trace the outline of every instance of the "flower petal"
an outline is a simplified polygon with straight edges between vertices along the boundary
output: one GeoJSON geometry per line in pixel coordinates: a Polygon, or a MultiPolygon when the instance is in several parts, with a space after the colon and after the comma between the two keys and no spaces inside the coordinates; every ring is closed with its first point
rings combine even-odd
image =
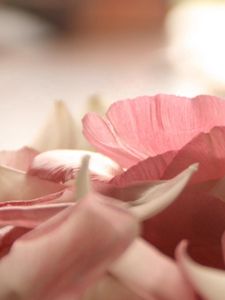
{"type": "Polygon", "coordinates": [[[223,100],[215,97],[207,96],[199,96],[192,99],[167,95],[157,95],[153,97],[141,97],[131,100],[118,101],[111,106],[108,111],[105,118],[101,118],[94,114],[90,113],[85,116],[83,120],[83,131],[85,136],[99,151],[120,163],[123,167],[127,168],[135,164],[139,161],[165,152],[169,149],[178,150],[200,132],[208,132],[213,126],[225,126],[224,114],[225,110],[225,104],[223,100]]]}
{"type": "Polygon", "coordinates": [[[197,171],[198,165],[196,164],[191,166],[178,175],[172,179],[165,182],[157,185],[148,189],[144,194],[144,195],[135,201],[128,203],[131,205],[130,210],[141,220],[149,219],[158,213],[163,210],[173,202],[180,194],[184,188],[187,184],[193,174],[193,173],[197,171]]]}
{"type": "Polygon", "coordinates": [[[37,137],[32,144],[32,147],[40,152],[55,149],[65,148],[66,149],[72,149],[76,148],[76,131],[75,122],[71,114],[63,101],[55,101],[54,108],[49,117],[48,120],[42,129],[37,137]]]}
{"type": "Polygon", "coordinates": [[[167,179],[173,177],[178,173],[189,165],[195,162],[199,162],[199,170],[193,177],[192,183],[196,183],[220,178],[225,175],[225,127],[215,127],[207,133],[201,133],[188,143],[179,151],[170,164],[167,168],[162,178],[167,179]]]}
{"type": "Polygon", "coordinates": [[[29,174],[35,175],[42,178],[57,182],[65,182],[75,178],[81,166],[82,158],[87,155],[90,156],[90,160],[89,167],[90,175],[92,179],[108,180],[118,174],[122,172],[121,167],[116,163],[107,157],[101,154],[89,151],[77,150],[54,150],[42,153],[35,158],[33,162],[29,171],[29,174]]]}
{"type": "Polygon", "coordinates": [[[195,299],[191,289],[183,277],[179,269],[173,261],[159,252],[153,247],[140,238],[135,240],[122,256],[118,258],[114,264],[110,268],[110,272],[118,279],[143,299],[149,299],[149,297],[153,297],[157,299],[178,300],[188,300],[195,299]]]}
{"type": "Polygon", "coordinates": [[[26,175],[25,173],[12,169],[0,166],[0,183],[1,187],[0,192],[0,202],[3,201],[3,202],[7,201],[16,200],[30,200],[35,198],[39,198],[45,196],[49,194],[53,194],[60,191],[64,191],[65,187],[59,184],[44,180],[38,178],[30,175],[26,175]]]}
{"type": "Polygon", "coordinates": [[[43,300],[47,300],[54,299],[59,300],[66,299],[70,300],[75,299],[86,289],[88,285],[96,281],[100,275],[104,273],[108,267],[128,246],[134,238],[137,232],[137,224],[131,216],[117,204],[114,206],[111,200],[95,195],[89,195],[74,207],[70,207],[22,237],[14,243],[8,255],[4,256],[0,262],[0,299],[12,299],[17,297],[22,299],[43,300]]]}
{"type": "Polygon", "coordinates": [[[216,269],[203,266],[193,261],[188,255],[186,251],[187,246],[185,242],[180,244],[177,252],[177,256],[183,270],[188,277],[190,281],[196,289],[196,290],[204,299],[211,300],[224,300],[225,290],[225,272],[221,270],[216,269]]]}
{"type": "Polygon", "coordinates": [[[27,171],[31,164],[35,156],[39,154],[40,153],[31,148],[27,147],[24,147],[16,151],[0,151],[0,165],[2,165],[16,169],[23,171],[27,171]]]}

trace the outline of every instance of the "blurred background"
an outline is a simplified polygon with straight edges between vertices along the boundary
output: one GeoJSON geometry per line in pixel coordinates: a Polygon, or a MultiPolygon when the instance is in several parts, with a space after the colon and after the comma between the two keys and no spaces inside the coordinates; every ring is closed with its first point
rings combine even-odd
{"type": "Polygon", "coordinates": [[[189,96],[208,93],[225,97],[225,1],[211,1],[133,0],[0,0],[0,126],[1,130],[0,147],[10,149],[28,143],[44,120],[54,100],[63,99],[76,118],[78,129],[81,116],[88,110],[97,110],[102,111],[115,100],[159,93],[170,93],[189,96]]]}

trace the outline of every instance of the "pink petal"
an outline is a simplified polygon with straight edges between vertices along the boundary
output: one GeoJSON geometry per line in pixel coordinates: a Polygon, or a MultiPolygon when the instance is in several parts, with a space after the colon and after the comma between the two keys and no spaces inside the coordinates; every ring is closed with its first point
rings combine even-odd
{"type": "Polygon", "coordinates": [[[35,158],[29,170],[29,174],[35,175],[42,178],[57,182],[65,182],[74,179],[80,169],[83,156],[90,156],[90,160],[89,169],[92,179],[104,180],[108,180],[118,174],[122,172],[121,167],[116,163],[107,157],[103,155],[93,152],[89,151],[75,150],[55,150],[42,153],[35,158]]]}
{"type": "Polygon", "coordinates": [[[205,299],[210,300],[224,300],[225,290],[225,272],[221,270],[216,269],[203,266],[193,261],[188,255],[186,251],[186,244],[182,243],[178,249],[177,254],[178,259],[183,270],[195,288],[198,293],[205,299]]]}
{"type": "Polygon", "coordinates": [[[25,173],[15,170],[0,166],[0,183],[1,187],[0,194],[0,202],[10,201],[15,200],[30,200],[35,198],[39,198],[47,195],[56,193],[64,190],[66,188],[59,184],[44,180],[38,178],[30,175],[26,175],[25,173]]]}
{"type": "Polygon", "coordinates": [[[39,154],[38,152],[31,148],[25,147],[22,148],[16,151],[0,151],[0,165],[4,165],[9,167],[23,171],[27,171],[31,164],[35,156],[39,154]]]}
{"type": "Polygon", "coordinates": [[[120,163],[123,167],[127,168],[146,158],[167,152],[169,150],[178,150],[188,142],[195,136],[201,132],[208,132],[213,126],[225,126],[224,114],[225,110],[225,102],[218,98],[209,96],[199,96],[192,99],[167,95],[157,95],[153,97],[141,97],[131,100],[118,101],[109,108],[105,118],[101,118],[94,114],[87,114],[83,120],[83,131],[85,136],[89,141],[93,145],[100,151],[120,163]]]}
{"type": "Polygon", "coordinates": [[[157,299],[176,300],[188,300],[195,299],[192,290],[184,279],[179,269],[173,261],[159,252],[157,250],[142,239],[136,239],[118,260],[114,263],[110,269],[110,272],[118,279],[143,299],[149,299],[150,296],[157,299]]]}
{"type": "Polygon", "coordinates": [[[0,228],[0,259],[5,255],[6,255],[14,242],[16,240],[24,234],[28,232],[30,229],[19,227],[8,226],[0,228]]]}
{"type": "Polygon", "coordinates": [[[9,254],[3,257],[0,262],[0,299],[10,299],[17,297],[22,299],[43,300],[51,300],[76,299],[89,285],[94,283],[98,279],[100,275],[104,274],[109,265],[124,251],[134,238],[137,232],[137,225],[131,215],[121,208],[119,204],[113,205],[111,200],[95,195],[90,195],[84,199],[75,207],[71,207],[63,211],[27,234],[14,243],[9,254]]]}
{"type": "Polygon", "coordinates": [[[178,173],[189,165],[195,162],[199,162],[199,171],[193,177],[193,183],[216,179],[223,177],[225,174],[225,127],[214,127],[210,132],[206,133],[202,133],[197,136],[182,148],[177,154],[166,170],[162,178],[165,179],[173,177],[178,173]]]}
{"type": "Polygon", "coordinates": [[[76,205],[72,202],[67,203],[50,203],[39,205],[30,205],[24,206],[22,205],[18,206],[12,205],[14,206],[6,206],[0,207],[0,226],[11,225],[26,228],[33,228],[50,218],[69,206],[73,206],[76,205]]]}
{"type": "Polygon", "coordinates": [[[146,181],[157,180],[161,179],[165,171],[168,166],[172,161],[174,158],[176,154],[176,152],[172,151],[170,151],[154,157],[150,157],[142,161],[131,167],[121,174],[118,175],[113,178],[109,183],[114,184],[121,187],[124,187],[130,184],[134,184],[134,182],[141,182],[146,181]]]}
{"type": "MultiPolygon", "coordinates": [[[[135,293],[128,288],[123,285],[120,281],[109,275],[106,275],[93,286],[89,288],[82,299],[83,300],[136,300],[143,300],[143,298],[141,298],[135,293]]],[[[148,300],[159,300],[157,299],[149,296],[148,300]]]]}
{"type": "Polygon", "coordinates": [[[75,149],[77,144],[77,135],[75,123],[73,117],[63,101],[55,101],[53,109],[46,122],[32,144],[32,147],[36,149],[40,152],[55,149],[75,149]]]}

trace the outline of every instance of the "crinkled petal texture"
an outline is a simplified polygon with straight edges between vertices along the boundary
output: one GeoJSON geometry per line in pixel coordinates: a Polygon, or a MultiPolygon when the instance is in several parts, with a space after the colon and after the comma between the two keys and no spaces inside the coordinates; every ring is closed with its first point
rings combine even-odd
{"type": "Polygon", "coordinates": [[[100,151],[120,163],[123,167],[127,168],[146,158],[158,155],[171,150],[177,151],[193,138],[201,132],[209,132],[214,126],[225,126],[225,121],[224,117],[225,111],[225,102],[217,97],[207,96],[198,96],[192,99],[167,95],[159,95],[152,97],[141,97],[131,100],[130,99],[117,102],[110,107],[104,119],[93,113],[87,114],[83,120],[83,131],[85,136],[89,141],[93,145],[100,151]]]}
{"type": "Polygon", "coordinates": [[[78,204],[68,208],[42,224],[35,229],[24,235],[15,241],[9,252],[0,259],[0,298],[6,300],[16,299],[31,300],[48,300],[53,299],[62,300],[66,299],[71,300],[78,299],[90,285],[92,285],[100,276],[104,274],[115,259],[122,254],[131,243],[137,234],[138,227],[134,218],[116,202],[112,202],[112,200],[95,194],[90,194],[78,204]]]}

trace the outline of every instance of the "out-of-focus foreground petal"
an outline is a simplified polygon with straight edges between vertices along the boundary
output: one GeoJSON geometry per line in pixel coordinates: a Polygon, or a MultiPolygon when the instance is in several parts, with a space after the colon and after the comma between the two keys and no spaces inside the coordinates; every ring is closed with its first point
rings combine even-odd
{"type": "Polygon", "coordinates": [[[2,165],[13,168],[19,170],[23,171],[27,171],[29,168],[34,158],[39,152],[34,150],[34,149],[28,147],[24,147],[16,151],[0,151],[0,165],[2,165]]]}
{"type": "Polygon", "coordinates": [[[223,100],[216,97],[206,96],[198,96],[192,99],[168,95],[157,95],[152,97],[141,97],[131,100],[130,99],[116,102],[108,110],[105,118],[101,118],[97,115],[92,113],[87,114],[83,120],[83,131],[85,136],[92,145],[96,147],[99,151],[120,163],[123,167],[127,168],[135,164],[139,161],[165,152],[169,149],[174,150],[178,150],[182,147],[200,132],[209,132],[215,126],[225,126],[224,114],[225,110],[225,104],[223,100]]]}
{"type": "Polygon", "coordinates": [[[156,299],[177,300],[193,300],[195,299],[191,288],[184,278],[175,262],[161,253],[155,248],[140,238],[135,240],[119,259],[110,267],[110,272],[118,279],[143,299],[149,300],[152,297],[156,299]]]}
{"type": "Polygon", "coordinates": [[[0,194],[0,201],[4,202],[14,200],[29,200],[42,197],[47,197],[51,194],[55,194],[56,193],[64,190],[65,188],[64,186],[50,181],[44,180],[34,176],[28,175],[25,173],[12,169],[6,167],[0,166],[0,187],[1,185],[0,194]]]}
{"type": "Polygon", "coordinates": [[[89,155],[90,159],[89,168],[91,179],[108,180],[123,171],[120,166],[109,158],[101,154],[89,151],[77,150],[54,150],[42,153],[34,159],[29,171],[29,174],[35,175],[42,178],[57,182],[65,182],[75,178],[81,166],[82,158],[89,155]]]}
{"type": "Polygon", "coordinates": [[[80,296],[90,284],[93,284],[106,270],[113,261],[126,249],[136,236],[137,232],[137,224],[132,216],[124,210],[117,204],[115,205],[108,199],[99,195],[91,194],[78,203],[76,207],[68,208],[19,239],[14,243],[9,253],[0,260],[0,299],[47,300],[53,299],[60,300],[73,300],[80,296]]]}
{"type": "Polygon", "coordinates": [[[182,269],[199,294],[205,299],[210,300],[224,300],[225,290],[225,271],[217,269],[204,266],[197,263],[192,260],[188,255],[186,249],[187,247],[186,242],[182,242],[177,250],[177,257],[182,269]]]}
{"type": "Polygon", "coordinates": [[[54,149],[72,149],[76,148],[77,143],[76,138],[76,131],[75,122],[70,112],[63,101],[55,101],[53,110],[50,115],[46,123],[43,127],[35,140],[31,143],[31,147],[41,152],[54,149]]]}

